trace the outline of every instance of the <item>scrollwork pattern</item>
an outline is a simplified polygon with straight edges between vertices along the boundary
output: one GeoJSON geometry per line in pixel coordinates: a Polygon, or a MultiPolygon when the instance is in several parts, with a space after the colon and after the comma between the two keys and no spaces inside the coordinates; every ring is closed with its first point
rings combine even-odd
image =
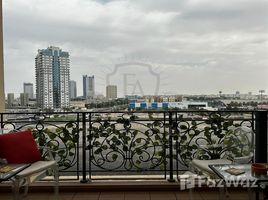
{"type": "Polygon", "coordinates": [[[115,121],[107,120],[96,120],[91,123],[91,130],[88,139],[90,144],[88,147],[91,152],[91,162],[96,167],[105,170],[123,170],[132,171],[153,170],[160,169],[161,166],[165,164],[165,155],[166,135],[162,121],[152,121],[145,123],[136,120],[138,118],[133,115],[128,115],[124,114],[115,121]]]}
{"type": "MultiPolygon", "coordinates": [[[[52,151],[53,157],[58,161],[61,172],[86,172],[78,163],[82,163],[86,165],[87,172],[102,171],[108,172],[113,171],[132,171],[136,172],[145,171],[166,171],[171,170],[169,167],[175,162],[187,169],[192,158],[209,159],[219,158],[225,153],[226,149],[223,144],[225,135],[230,133],[230,127],[237,126],[247,126],[254,130],[254,121],[252,112],[245,113],[233,112],[201,112],[195,111],[191,112],[175,111],[160,111],[154,113],[150,112],[146,113],[130,112],[115,113],[110,112],[104,113],[97,113],[93,112],[85,113],[68,113],[72,116],[64,118],[64,114],[56,114],[60,116],[56,120],[50,117],[51,113],[43,113],[27,114],[30,120],[20,121],[16,119],[12,120],[1,120],[1,130],[7,129],[13,131],[31,129],[38,144],[42,147],[46,146],[52,151]],[[81,153],[88,156],[86,161],[81,153]],[[78,136],[83,133],[82,137],[78,136]]],[[[46,160],[48,152],[45,149],[41,152],[46,160]]]]}
{"type": "Polygon", "coordinates": [[[178,117],[176,121],[173,123],[174,135],[174,139],[176,142],[175,148],[177,153],[176,158],[178,163],[187,167],[193,158],[204,159],[217,159],[221,157],[227,150],[227,148],[224,144],[224,138],[226,134],[229,134],[231,127],[244,125],[245,126],[252,127],[252,122],[251,118],[243,118],[233,117],[231,113],[217,112],[205,113],[200,114],[202,117],[198,119],[188,119],[184,117],[178,117]]]}
{"type": "Polygon", "coordinates": [[[78,145],[79,133],[78,124],[74,121],[65,121],[57,122],[56,120],[50,121],[48,115],[42,113],[40,114],[27,114],[30,120],[26,121],[14,121],[16,122],[7,121],[3,123],[3,128],[8,127],[8,132],[16,132],[22,130],[31,130],[36,141],[40,149],[43,159],[48,159],[49,155],[48,148],[55,160],[57,160],[59,166],[61,171],[64,171],[73,167],[77,165],[77,157],[78,145]]]}

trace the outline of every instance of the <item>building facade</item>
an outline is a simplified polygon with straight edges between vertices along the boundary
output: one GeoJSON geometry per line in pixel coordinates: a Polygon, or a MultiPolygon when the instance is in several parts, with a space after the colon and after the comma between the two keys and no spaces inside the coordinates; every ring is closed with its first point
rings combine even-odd
{"type": "Polygon", "coordinates": [[[47,108],[51,108],[56,109],[60,108],[69,107],[69,92],[70,70],[69,53],[61,50],[60,48],[51,46],[46,49],[38,50],[38,53],[35,59],[36,83],[36,94],[37,104],[41,109],[47,108]]]}
{"type": "Polygon", "coordinates": [[[70,99],[75,99],[77,96],[77,88],[76,81],[70,80],[69,86],[70,88],[69,92],[70,96],[70,99]]]}
{"type": "Polygon", "coordinates": [[[29,103],[29,97],[28,93],[20,93],[20,105],[23,106],[27,106],[29,103]]]}
{"type": "Polygon", "coordinates": [[[28,94],[29,99],[33,99],[34,97],[33,87],[33,83],[24,83],[23,86],[23,93],[28,94]]]}
{"type": "Polygon", "coordinates": [[[94,75],[92,76],[83,75],[83,97],[86,99],[93,98],[95,94],[95,84],[94,75]]]}
{"type": "Polygon", "coordinates": [[[115,85],[110,85],[106,86],[106,98],[109,99],[116,99],[117,97],[117,86],[115,85]]]}
{"type": "Polygon", "coordinates": [[[8,93],[7,96],[7,101],[8,107],[12,107],[14,103],[14,93],[8,93]]]}

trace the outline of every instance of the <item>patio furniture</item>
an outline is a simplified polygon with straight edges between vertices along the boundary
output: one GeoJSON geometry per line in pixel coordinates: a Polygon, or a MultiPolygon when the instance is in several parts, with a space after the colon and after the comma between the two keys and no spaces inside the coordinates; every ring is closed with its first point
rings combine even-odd
{"type": "Polygon", "coordinates": [[[11,164],[1,163],[0,161],[0,183],[4,181],[7,181],[16,175],[23,170],[30,166],[30,164],[11,164]]]}
{"type": "MultiPolygon", "coordinates": [[[[256,200],[259,200],[259,192],[260,188],[264,185],[266,186],[268,181],[268,177],[267,173],[265,174],[258,174],[252,173],[251,166],[251,164],[221,164],[219,165],[209,165],[210,168],[223,180],[224,180],[225,187],[231,186],[231,185],[247,187],[250,199],[254,199],[252,197],[252,192],[251,188],[256,188],[257,186],[256,195],[256,200]],[[236,175],[232,175],[232,170],[230,173],[230,169],[234,169],[239,172],[240,170],[241,172],[242,173],[236,175]]],[[[267,187],[264,188],[265,192],[264,194],[267,195],[267,187]]],[[[268,198],[266,195],[264,199],[268,198]]]]}
{"type": "Polygon", "coordinates": [[[28,188],[31,183],[42,178],[46,176],[47,171],[50,170],[53,172],[55,184],[54,190],[56,200],[58,197],[58,166],[56,160],[55,162],[50,152],[50,160],[42,160],[40,152],[36,143],[32,135],[31,131],[23,131],[21,132],[9,133],[0,135],[0,157],[6,159],[9,165],[10,164],[30,163],[31,165],[14,176],[10,179],[13,185],[13,191],[14,199],[17,200],[21,198],[20,192],[20,188],[24,187],[24,196],[26,196],[28,192],[28,188]]]}
{"type": "Polygon", "coordinates": [[[204,160],[196,158],[192,160],[190,166],[192,170],[200,174],[205,175],[210,178],[218,178],[214,171],[208,165],[223,164],[229,164],[234,163],[245,164],[251,162],[253,158],[254,136],[252,129],[245,126],[240,126],[238,127],[233,127],[228,131],[226,133],[223,139],[223,142],[216,145],[210,146],[204,145],[199,147],[206,151],[217,151],[222,154],[218,159],[214,159],[204,160]]]}

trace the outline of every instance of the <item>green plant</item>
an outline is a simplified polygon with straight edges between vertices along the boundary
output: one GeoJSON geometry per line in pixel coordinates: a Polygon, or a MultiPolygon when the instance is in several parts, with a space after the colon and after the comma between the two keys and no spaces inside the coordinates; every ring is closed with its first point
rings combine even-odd
{"type": "Polygon", "coordinates": [[[132,170],[141,171],[150,169],[154,169],[161,166],[164,162],[165,154],[165,146],[166,138],[165,134],[160,131],[161,127],[163,128],[161,122],[152,120],[152,122],[145,124],[137,121],[138,118],[134,115],[128,115],[124,114],[115,121],[111,121],[111,119],[103,120],[97,119],[92,123],[90,129],[89,128],[90,133],[87,138],[90,144],[89,144],[88,148],[91,152],[92,163],[99,168],[113,170],[124,168],[127,170],[132,170]]]}
{"type": "MultiPolygon", "coordinates": [[[[191,121],[187,121],[181,117],[176,124],[175,122],[173,126],[175,135],[175,139],[177,139],[179,144],[178,151],[178,159],[181,159],[183,163],[187,165],[193,158],[204,159],[217,159],[221,157],[226,150],[223,144],[225,135],[228,131],[229,127],[233,125],[234,121],[223,116],[217,113],[212,113],[206,116],[207,120],[203,121],[199,121],[195,120],[191,121]]],[[[201,114],[204,115],[204,113],[201,114]]]]}
{"type": "Polygon", "coordinates": [[[236,159],[234,158],[239,158],[243,157],[250,156],[253,151],[253,135],[252,130],[246,127],[233,127],[233,128],[229,130],[226,134],[224,141],[224,145],[226,146],[226,155],[229,159],[234,160],[236,159]]]}
{"type": "MultiPolygon", "coordinates": [[[[63,167],[67,168],[71,167],[76,157],[77,145],[78,140],[79,136],[79,131],[77,128],[76,124],[72,122],[68,122],[65,127],[52,127],[48,128],[34,129],[32,130],[34,138],[36,139],[36,141],[40,147],[44,147],[49,148],[50,151],[55,160],[57,160],[58,163],[60,167],[63,167]]],[[[48,152],[45,148],[41,148],[41,152],[43,157],[45,160],[49,158],[48,152]]]]}

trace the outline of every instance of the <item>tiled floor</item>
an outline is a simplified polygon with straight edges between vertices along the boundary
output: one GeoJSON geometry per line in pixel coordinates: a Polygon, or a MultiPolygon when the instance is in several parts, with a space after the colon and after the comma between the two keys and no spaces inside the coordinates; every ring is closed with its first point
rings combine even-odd
{"type": "MultiPolygon", "coordinates": [[[[200,187],[196,186],[191,192],[183,187],[185,185],[177,182],[159,181],[160,180],[142,181],[131,180],[123,181],[117,181],[102,180],[90,182],[89,184],[72,181],[60,182],[60,191],[59,199],[62,200],[190,200],[192,196],[192,200],[217,200],[220,196],[219,188],[211,187],[200,187]]],[[[50,182],[37,182],[30,187],[29,194],[25,200],[53,200],[54,198],[53,188],[50,182]]],[[[229,196],[227,196],[226,200],[244,200],[249,199],[249,194],[247,189],[242,187],[235,187],[233,188],[228,188],[228,192],[229,196]]],[[[0,191],[0,200],[12,200],[11,185],[7,182],[1,184],[0,191]]]]}
{"type": "MultiPolygon", "coordinates": [[[[128,191],[120,192],[117,191],[113,192],[60,192],[60,200],[186,200],[190,199],[190,191],[176,191],[178,192],[170,191],[128,191]]],[[[203,190],[193,191],[193,200],[215,200],[219,199],[219,191],[212,191],[205,189],[207,190],[203,190]]],[[[45,192],[40,193],[34,192],[28,194],[28,197],[23,199],[32,200],[53,200],[53,193],[45,192]]],[[[236,191],[230,191],[230,196],[226,198],[229,200],[241,200],[250,199],[246,190],[239,191],[235,190],[236,191]]],[[[3,193],[3,191],[0,195],[0,200],[12,200],[12,194],[8,193],[3,193]]]]}

